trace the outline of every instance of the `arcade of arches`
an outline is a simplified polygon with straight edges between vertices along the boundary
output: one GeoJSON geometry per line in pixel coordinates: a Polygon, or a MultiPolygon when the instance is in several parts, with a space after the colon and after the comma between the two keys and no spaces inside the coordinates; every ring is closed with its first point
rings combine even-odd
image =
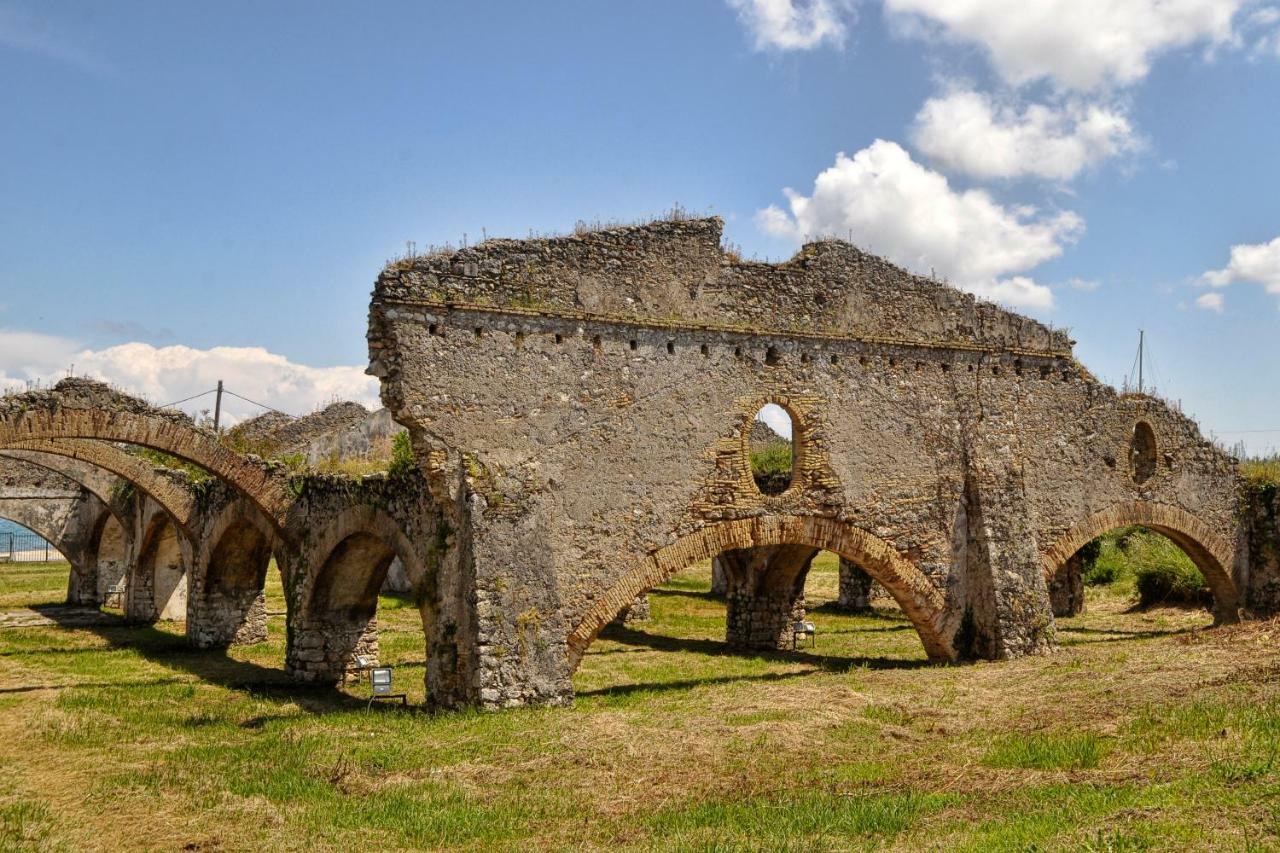
{"type": "MultiPolygon", "coordinates": [[[[642,618],[646,593],[692,566],[712,561],[711,583],[724,597],[728,646],[778,649],[805,608],[804,587],[816,553],[839,555],[838,605],[861,609],[878,593],[893,599],[931,659],[1010,658],[1053,650],[1055,613],[1069,606],[1073,558],[1084,544],[1109,530],[1136,524],[1166,535],[1189,555],[1211,586],[1217,623],[1280,611],[1280,571],[1265,508],[1245,502],[1236,462],[1203,436],[1193,421],[1155,397],[1121,394],[1097,381],[1075,358],[1067,335],[835,241],[814,242],[781,264],[744,263],[722,251],[719,219],[667,222],[538,240],[502,241],[391,263],[378,276],[369,315],[369,372],[378,378],[389,418],[407,430],[415,462],[406,470],[356,480],[289,468],[245,453],[183,417],[81,379],[0,399],[0,450],[66,456],[122,481],[104,499],[73,478],[59,481],[64,506],[44,528],[72,563],[77,594],[103,605],[122,599],[131,618],[184,620],[189,640],[200,648],[261,641],[268,633],[263,588],[273,557],[283,586],[287,671],[299,680],[330,683],[349,676],[356,656],[378,656],[377,593],[395,565],[421,615],[428,701],[445,706],[559,704],[572,700],[574,671],[598,635],[618,617],[642,618]],[[131,468],[130,446],[172,455],[208,477],[198,484],[178,470],[131,468]]],[[[31,499],[32,469],[5,455],[0,490],[51,513],[56,500],[31,499]]]]}

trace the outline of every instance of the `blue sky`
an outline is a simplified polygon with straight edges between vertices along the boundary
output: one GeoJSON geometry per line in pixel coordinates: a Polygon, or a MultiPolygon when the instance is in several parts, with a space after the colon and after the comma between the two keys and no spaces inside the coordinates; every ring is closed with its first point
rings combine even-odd
{"type": "Polygon", "coordinates": [[[1280,381],[1275,350],[1280,312],[1280,7],[1250,0],[862,0],[687,0],[633,4],[593,2],[342,3],[0,2],[0,382],[11,384],[63,375],[71,364],[167,403],[224,379],[243,394],[298,414],[339,395],[374,403],[377,385],[363,375],[367,297],[378,268],[412,240],[417,246],[568,230],[579,220],[629,220],[657,215],[673,205],[725,217],[727,237],[749,255],[785,259],[805,237],[831,233],[1073,331],[1079,357],[1100,377],[1118,384],[1131,366],[1139,327],[1147,329],[1159,387],[1228,443],[1245,438],[1256,452],[1280,445],[1280,381]]]}

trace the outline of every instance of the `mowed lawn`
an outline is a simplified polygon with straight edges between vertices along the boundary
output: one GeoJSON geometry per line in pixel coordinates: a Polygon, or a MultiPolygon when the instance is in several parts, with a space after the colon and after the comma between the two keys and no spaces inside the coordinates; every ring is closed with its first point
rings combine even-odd
{"type": "MultiPolygon", "coordinates": [[[[956,666],[927,665],[915,632],[894,608],[857,618],[835,613],[836,560],[823,554],[806,590],[819,631],[816,648],[795,653],[741,655],[724,649],[724,603],[710,596],[707,566],[685,573],[652,594],[652,621],[608,630],[592,647],[575,679],[579,697],[573,708],[435,714],[380,705],[366,712],[364,684],[343,691],[301,690],[283,678],[284,620],[278,578],[269,587],[270,641],[259,646],[198,654],[186,648],[179,625],[129,626],[112,617],[102,626],[0,628],[0,850],[273,850],[605,848],[831,850],[871,848],[1001,850],[1278,849],[1280,841],[1280,624],[1269,622],[1208,631],[1209,614],[1191,609],[1132,612],[1120,594],[1092,588],[1088,615],[1060,622],[1060,652],[1043,658],[956,666]]],[[[380,609],[383,656],[414,703],[424,694],[419,615],[410,603],[384,596],[380,609]]],[[[0,565],[0,612],[58,602],[65,592],[66,566],[0,565]]]]}

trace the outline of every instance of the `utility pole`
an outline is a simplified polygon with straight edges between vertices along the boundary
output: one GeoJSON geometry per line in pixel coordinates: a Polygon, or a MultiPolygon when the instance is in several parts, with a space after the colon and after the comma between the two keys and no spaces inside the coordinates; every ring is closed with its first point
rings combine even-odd
{"type": "MultiPolygon", "coordinates": [[[[1142,393],[1142,355],[1143,347],[1147,341],[1147,333],[1142,329],[1138,329],[1138,394],[1142,393]]],[[[224,383],[218,383],[219,395],[220,393],[224,383]]]]}
{"type": "Polygon", "coordinates": [[[223,380],[218,380],[217,385],[215,402],[214,419],[213,426],[215,433],[219,432],[221,404],[223,393],[223,380]]]}

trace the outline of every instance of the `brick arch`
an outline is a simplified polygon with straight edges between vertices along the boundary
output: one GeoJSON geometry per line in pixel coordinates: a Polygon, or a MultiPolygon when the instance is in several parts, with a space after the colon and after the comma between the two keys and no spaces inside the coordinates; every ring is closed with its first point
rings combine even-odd
{"type": "Polygon", "coordinates": [[[639,560],[601,597],[568,637],[571,668],[575,670],[587,648],[606,624],[638,595],[662,583],[686,567],[711,558],[727,550],[782,545],[804,545],[833,552],[855,562],[889,591],[915,627],[930,659],[942,660],[954,659],[954,652],[943,631],[947,608],[942,594],[917,568],[901,556],[888,542],[845,522],[817,516],[762,516],[708,524],[639,560]]]}
{"type": "Polygon", "coordinates": [[[1231,574],[1235,550],[1231,543],[1189,512],[1172,505],[1147,501],[1135,501],[1116,504],[1085,518],[1066,531],[1042,556],[1046,577],[1051,580],[1080,548],[1095,538],[1117,528],[1135,525],[1147,528],[1166,536],[1182,549],[1203,573],[1215,599],[1214,611],[1215,623],[1237,622],[1240,603],[1239,592],[1231,574]]]}
{"type": "Polygon", "coordinates": [[[116,499],[117,489],[125,484],[126,479],[100,465],[96,465],[85,460],[83,465],[79,465],[66,453],[54,453],[25,447],[0,449],[0,457],[15,459],[60,475],[81,486],[98,498],[108,508],[108,515],[114,517],[124,526],[131,522],[121,511],[116,499]]]}
{"type": "Polygon", "coordinates": [[[266,467],[222,446],[213,436],[180,421],[156,415],[96,409],[57,408],[32,410],[0,419],[0,447],[12,446],[16,442],[43,439],[90,439],[139,445],[167,453],[199,466],[236,487],[258,506],[276,528],[282,528],[292,499],[285,478],[270,471],[266,467]]]}
{"type": "MultiPolygon", "coordinates": [[[[15,451],[34,456],[15,456],[45,468],[50,467],[36,457],[57,456],[81,461],[128,481],[161,506],[184,531],[189,531],[190,522],[195,509],[194,497],[189,491],[157,472],[153,466],[142,459],[105,442],[82,439],[39,439],[11,443],[0,450],[0,455],[13,456],[15,451]]],[[[110,499],[99,495],[106,503],[110,499]]],[[[59,473],[65,473],[59,468],[55,468],[59,473]]]]}

